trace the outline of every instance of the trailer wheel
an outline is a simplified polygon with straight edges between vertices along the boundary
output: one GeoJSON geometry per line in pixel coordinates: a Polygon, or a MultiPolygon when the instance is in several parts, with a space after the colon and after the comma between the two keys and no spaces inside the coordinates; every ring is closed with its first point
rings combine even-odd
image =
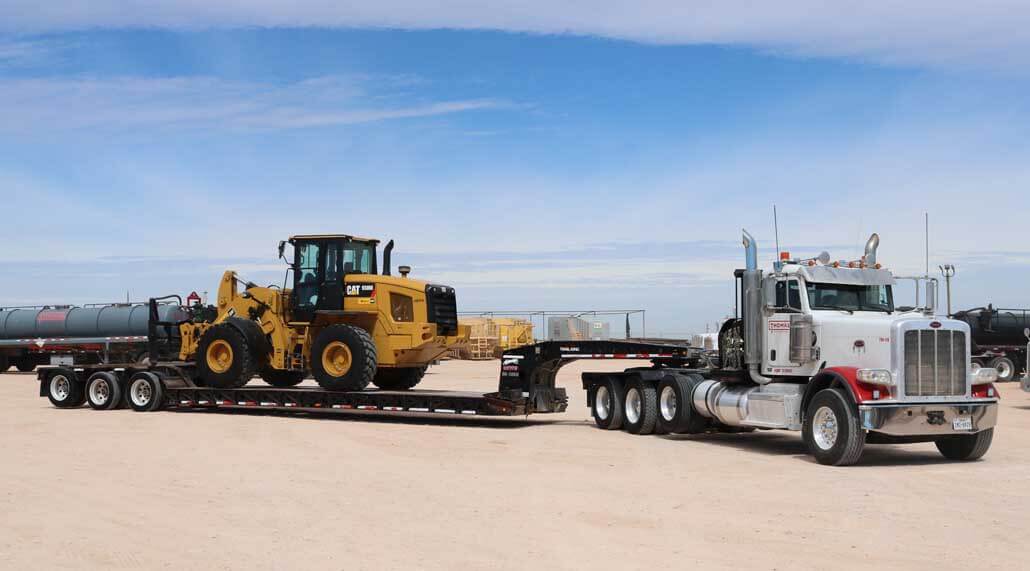
{"type": "Polygon", "coordinates": [[[196,357],[198,376],[209,386],[219,388],[238,388],[246,385],[253,376],[256,368],[252,353],[246,338],[236,327],[227,323],[222,323],[210,327],[202,336],[198,346],[196,357]]]}
{"type": "Polygon", "coordinates": [[[7,355],[0,355],[0,373],[6,372],[10,367],[10,363],[7,355]]]}
{"type": "Polygon", "coordinates": [[[621,428],[624,422],[623,387],[620,381],[614,378],[610,378],[594,387],[593,394],[591,412],[596,425],[601,429],[612,430],[617,430],[621,428]]]}
{"type": "Polygon", "coordinates": [[[85,391],[88,405],[95,410],[111,410],[119,407],[122,401],[122,391],[121,386],[117,377],[114,373],[108,372],[98,372],[90,376],[86,383],[85,391]]]}
{"type": "Polygon", "coordinates": [[[306,371],[296,371],[275,369],[267,365],[260,371],[261,378],[268,384],[275,387],[286,388],[295,386],[299,384],[306,378],[306,371]]]}
{"type": "Polygon", "coordinates": [[[653,433],[657,422],[658,413],[657,392],[653,386],[638,379],[629,382],[625,390],[624,410],[624,430],[632,434],[645,435],[653,433]]]}
{"type": "Polygon", "coordinates": [[[155,373],[145,371],[134,374],[129,382],[127,399],[131,408],[138,412],[149,412],[159,410],[164,404],[163,386],[159,377],[155,373]]]}
{"type": "Polygon", "coordinates": [[[810,452],[820,464],[839,466],[851,465],[857,462],[862,454],[865,442],[865,434],[860,425],[858,416],[848,397],[839,389],[824,389],[815,394],[808,406],[802,429],[804,440],[810,452]]]}
{"type": "Polygon", "coordinates": [[[375,378],[377,367],[377,356],[376,347],[369,333],[357,327],[339,324],[327,327],[317,336],[311,350],[311,368],[314,376],[319,385],[328,390],[343,391],[361,391],[375,378]]]}
{"type": "Polygon", "coordinates": [[[977,460],[986,454],[992,444],[994,428],[990,428],[974,434],[949,436],[936,440],[935,444],[942,455],[950,460],[965,461],[977,460]]]}
{"type": "Polygon", "coordinates": [[[412,388],[420,383],[428,367],[409,367],[407,368],[381,368],[377,370],[373,383],[379,388],[383,390],[407,390],[412,388]]]}
{"type": "Polygon", "coordinates": [[[13,363],[16,369],[21,372],[30,372],[36,369],[36,365],[35,360],[30,356],[24,356],[14,360],[13,363]]]}
{"type": "Polygon", "coordinates": [[[1002,356],[993,358],[988,365],[998,371],[998,382],[1005,382],[1012,381],[1015,377],[1016,366],[1012,359],[1002,356]]]}
{"type": "Polygon", "coordinates": [[[48,397],[51,403],[57,408],[74,408],[79,407],[85,402],[85,394],[83,386],[73,371],[65,369],[56,369],[47,377],[48,397]]]}
{"type": "Polygon", "coordinates": [[[692,404],[692,398],[695,387],[704,379],[699,375],[687,375],[669,374],[658,384],[658,402],[659,406],[658,425],[666,431],[677,434],[694,434],[703,433],[709,425],[708,419],[696,411],[692,404]]]}

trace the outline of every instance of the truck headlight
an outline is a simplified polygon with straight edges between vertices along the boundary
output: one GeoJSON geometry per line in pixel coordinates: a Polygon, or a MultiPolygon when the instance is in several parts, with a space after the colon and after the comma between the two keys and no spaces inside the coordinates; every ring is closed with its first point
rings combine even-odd
{"type": "Polygon", "coordinates": [[[995,382],[998,378],[998,371],[992,367],[981,367],[973,373],[973,384],[986,384],[995,382]]]}
{"type": "Polygon", "coordinates": [[[890,371],[883,369],[859,369],[856,373],[857,380],[864,383],[885,386],[894,386],[894,381],[890,371]]]}

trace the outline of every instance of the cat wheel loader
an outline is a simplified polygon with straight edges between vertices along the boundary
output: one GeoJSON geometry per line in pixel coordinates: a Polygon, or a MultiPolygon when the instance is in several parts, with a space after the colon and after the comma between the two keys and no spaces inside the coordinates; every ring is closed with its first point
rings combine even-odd
{"type": "Polygon", "coordinates": [[[199,380],[210,387],[241,388],[256,374],[275,387],[295,386],[310,374],[324,389],[352,391],[364,389],[370,382],[385,390],[404,390],[418,385],[429,364],[438,359],[459,339],[454,288],[407,278],[410,268],[400,266],[401,277],[391,276],[390,260],[393,240],[384,248],[382,273],[377,268],[378,240],[345,235],[298,235],[279,243],[279,256],[288,262],[287,281],[292,287],[260,286],[243,280],[233,271],[226,271],[219,285],[214,315],[210,320],[181,324],[181,360],[196,362],[199,380]],[[293,246],[292,261],[284,255],[287,243],[293,246]]]}

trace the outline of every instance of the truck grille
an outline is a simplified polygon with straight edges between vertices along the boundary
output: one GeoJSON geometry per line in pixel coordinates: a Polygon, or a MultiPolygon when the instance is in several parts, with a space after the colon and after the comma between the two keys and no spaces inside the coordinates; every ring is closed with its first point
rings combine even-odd
{"type": "Polygon", "coordinates": [[[967,362],[965,332],[950,330],[911,330],[905,332],[904,339],[905,373],[904,387],[906,396],[960,396],[966,394],[967,362]]]}
{"type": "Polygon", "coordinates": [[[451,287],[436,285],[428,285],[426,289],[428,321],[437,324],[438,334],[448,336],[457,334],[458,328],[458,319],[457,315],[455,290],[451,287]]]}

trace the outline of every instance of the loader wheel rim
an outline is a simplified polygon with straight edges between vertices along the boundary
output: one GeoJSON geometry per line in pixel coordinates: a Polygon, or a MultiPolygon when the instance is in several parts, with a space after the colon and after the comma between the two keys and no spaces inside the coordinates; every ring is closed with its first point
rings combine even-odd
{"type": "Polygon", "coordinates": [[[208,348],[206,354],[206,361],[209,369],[213,372],[219,374],[227,372],[232,367],[234,355],[231,345],[225,340],[218,339],[211,343],[208,348]]]}
{"type": "Polygon", "coordinates": [[[678,400],[674,389],[670,385],[663,388],[660,399],[660,409],[663,419],[670,422],[674,420],[676,416],[678,407],[678,400]]]}
{"type": "Polygon", "coordinates": [[[330,375],[334,377],[341,377],[345,375],[350,371],[353,361],[352,353],[349,347],[344,343],[340,341],[333,341],[327,345],[322,354],[322,359],[323,369],[330,375]]]}
{"type": "Polygon", "coordinates": [[[817,446],[822,450],[829,450],[833,448],[837,441],[839,431],[839,427],[836,414],[830,407],[823,406],[816,411],[813,421],[813,438],[817,446]]]}
{"type": "Polygon", "coordinates": [[[71,390],[70,381],[63,375],[56,375],[51,379],[50,388],[51,395],[58,401],[64,401],[70,394],[71,390]]]}

